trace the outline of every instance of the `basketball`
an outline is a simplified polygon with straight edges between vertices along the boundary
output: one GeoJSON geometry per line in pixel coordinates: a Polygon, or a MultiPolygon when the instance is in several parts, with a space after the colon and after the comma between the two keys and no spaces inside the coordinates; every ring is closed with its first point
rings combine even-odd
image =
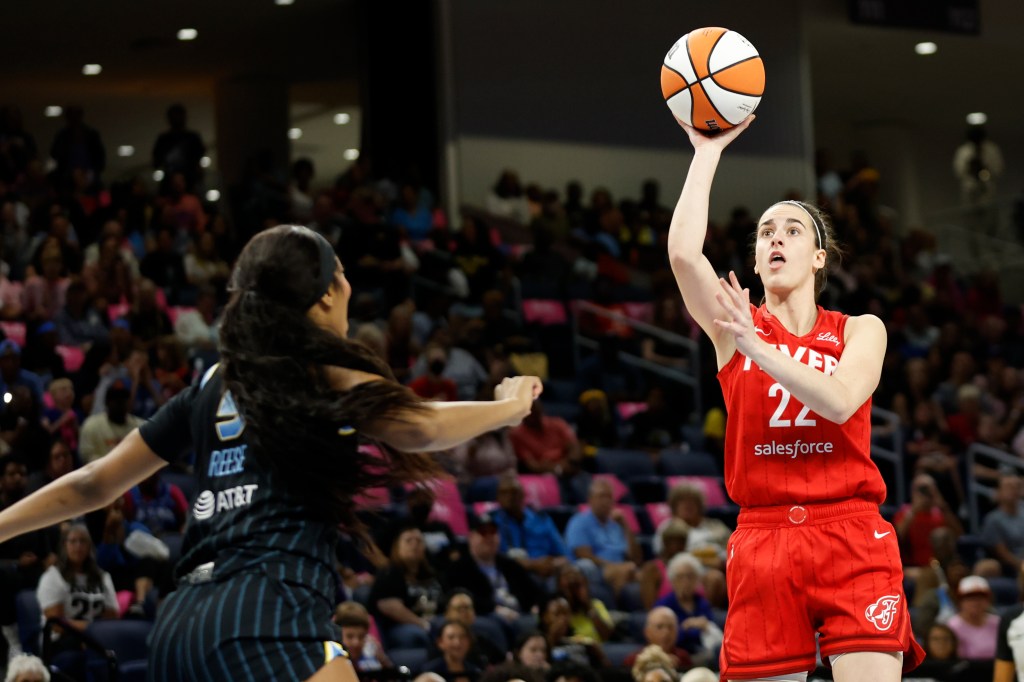
{"type": "Polygon", "coordinates": [[[754,46],[737,32],[719,27],[707,27],[694,30],[679,39],[666,54],[661,71],[662,95],[675,117],[701,130],[710,131],[724,130],[737,125],[756,109],[763,95],[765,83],[765,72],[762,60],[754,46]]]}

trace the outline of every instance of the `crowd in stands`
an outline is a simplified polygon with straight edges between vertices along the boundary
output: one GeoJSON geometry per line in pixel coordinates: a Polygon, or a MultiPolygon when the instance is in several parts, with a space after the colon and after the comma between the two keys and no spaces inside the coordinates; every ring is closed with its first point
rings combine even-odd
{"type": "MultiPolygon", "coordinates": [[[[139,177],[107,181],[103,140],[78,107],[65,108],[66,123],[45,155],[10,105],[0,112],[0,464],[0,508],[99,457],[217,361],[218,318],[232,262],[249,235],[279,223],[305,223],[336,247],[354,289],[351,335],[385,358],[397,378],[426,400],[491,399],[494,386],[511,373],[543,374],[546,392],[522,425],[488,434],[439,455],[452,478],[368,495],[379,552],[366,556],[346,544],[339,551],[338,623],[362,679],[395,679],[395,665],[450,680],[592,680],[592,667],[612,666],[641,681],[699,679],[704,666],[715,669],[728,607],[725,565],[736,512],[721,484],[724,416],[712,351],[685,312],[667,263],[665,243],[671,213],[653,181],[642,182],[639,198],[615,198],[604,188],[523,186],[515,172],[502,171],[489,195],[449,216],[416,177],[378,177],[368,154],[330,184],[318,183],[312,162],[300,158],[286,177],[262,158],[253,160],[247,179],[218,205],[201,200],[203,143],[176,105],[153,148],[153,166],[165,175],[156,187],[139,177]],[[697,379],[696,392],[679,375],[697,379]]],[[[1018,474],[991,465],[967,466],[966,449],[977,442],[1024,458],[1024,331],[1020,306],[1005,304],[993,273],[957,273],[927,230],[905,225],[878,200],[881,176],[860,157],[843,174],[820,165],[817,197],[806,197],[828,210],[848,251],[822,296],[824,306],[883,318],[890,333],[875,405],[896,415],[895,425],[877,425],[875,440],[900,444],[907,489],[894,492],[895,473],[882,467],[891,488],[887,513],[901,542],[915,632],[942,675],[966,660],[991,660],[997,645],[998,609],[1017,604],[1024,551],[1024,515],[1018,474]],[[975,534],[967,534],[970,479],[997,489],[975,534]]],[[[138,485],[104,510],[0,545],[0,649],[38,651],[40,617],[62,617],[50,650],[58,656],[81,649],[73,634],[104,618],[150,620],[169,590],[194,487],[186,460],[138,485]],[[36,629],[27,635],[17,607],[26,592],[37,597],[36,629]]],[[[741,206],[709,226],[705,252],[719,273],[735,270],[755,301],[761,297],[751,264],[756,215],[741,206]]]]}

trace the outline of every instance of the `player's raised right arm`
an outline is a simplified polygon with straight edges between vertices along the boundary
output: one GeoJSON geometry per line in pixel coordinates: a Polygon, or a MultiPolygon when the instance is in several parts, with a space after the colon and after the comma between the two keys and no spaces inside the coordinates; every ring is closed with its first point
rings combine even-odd
{"type": "Polygon", "coordinates": [[[155,454],[146,444],[136,429],[127,436],[107,455],[61,477],[0,513],[0,543],[27,532],[50,526],[106,506],[132,487],[165,466],[167,462],[155,454]]]}
{"type": "Polygon", "coordinates": [[[707,228],[711,185],[723,150],[734,139],[749,126],[754,117],[750,116],[739,125],[713,136],[707,136],[687,124],[680,122],[694,147],[694,154],[680,198],[673,214],[668,237],[668,252],[671,266],[688,311],[706,334],[711,338],[720,356],[731,356],[733,350],[720,348],[720,332],[712,321],[725,313],[715,298],[720,290],[718,277],[703,252],[707,228]]]}

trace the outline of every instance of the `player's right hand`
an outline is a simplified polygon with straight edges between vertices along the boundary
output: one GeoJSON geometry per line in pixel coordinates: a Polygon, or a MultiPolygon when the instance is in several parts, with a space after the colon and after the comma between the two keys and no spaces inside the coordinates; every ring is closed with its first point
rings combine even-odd
{"type": "Polygon", "coordinates": [[[713,134],[702,131],[688,124],[677,118],[677,122],[683,128],[695,150],[706,149],[721,151],[745,130],[746,130],[756,117],[753,113],[734,127],[713,134]]]}
{"type": "Polygon", "coordinates": [[[522,417],[526,416],[531,411],[533,401],[542,394],[543,386],[541,380],[534,376],[506,377],[495,389],[495,400],[499,401],[509,399],[517,401],[523,410],[522,417]]]}

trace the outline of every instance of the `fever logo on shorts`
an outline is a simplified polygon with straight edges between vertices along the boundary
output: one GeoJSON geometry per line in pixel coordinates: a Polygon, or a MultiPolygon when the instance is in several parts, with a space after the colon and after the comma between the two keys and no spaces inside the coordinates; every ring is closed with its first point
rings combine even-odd
{"type": "Polygon", "coordinates": [[[880,598],[874,603],[866,608],[865,613],[866,619],[870,622],[880,631],[886,631],[891,628],[896,618],[897,608],[901,598],[900,595],[888,595],[880,598]]]}

